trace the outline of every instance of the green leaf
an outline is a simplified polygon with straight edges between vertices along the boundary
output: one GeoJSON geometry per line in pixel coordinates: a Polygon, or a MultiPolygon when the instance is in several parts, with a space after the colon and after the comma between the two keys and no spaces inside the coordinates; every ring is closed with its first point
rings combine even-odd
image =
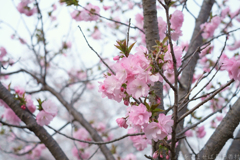
{"type": "Polygon", "coordinates": [[[165,44],[167,42],[168,38],[167,36],[163,39],[162,43],[165,44]]]}
{"type": "Polygon", "coordinates": [[[156,108],[152,111],[155,112],[164,112],[166,111],[159,108],[156,108]]]}
{"type": "Polygon", "coordinates": [[[173,5],[175,2],[176,4],[176,1],[172,1],[169,3],[169,7],[173,5]]]}
{"type": "Polygon", "coordinates": [[[148,111],[152,110],[151,109],[148,103],[146,102],[144,102],[145,106],[146,106],[148,111]]]}

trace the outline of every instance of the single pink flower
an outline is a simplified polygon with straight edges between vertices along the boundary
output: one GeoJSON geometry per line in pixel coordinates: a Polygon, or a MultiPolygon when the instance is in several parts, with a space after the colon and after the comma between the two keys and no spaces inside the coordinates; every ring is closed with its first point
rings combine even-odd
{"type": "Polygon", "coordinates": [[[202,126],[198,128],[197,131],[197,137],[199,138],[203,138],[206,134],[204,126],[202,126]]]}
{"type": "Polygon", "coordinates": [[[11,124],[19,125],[17,124],[19,124],[21,120],[20,119],[11,108],[6,108],[4,113],[3,116],[6,120],[8,122],[11,124]]]}
{"type": "Polygon", "coordinates": [[[159,156],[158,155],[157,151],[154,152],[152,157],[155,159],[159,156]]]}
{"type": "Polygon", "coordinates": [[[172,14],[170,21],[171,23],[171,28],[175,30],[180,30],[180,29],[182,26],[182,24],[184,20],[183,13],[181,11],[177,10],[172,14]]]}
{"type": "Polygon", "coordinates": [[[137,98],[137,99],[143,96],[147,96],[149,91],[149,88],[147,84],[142,80],[136,79],[134,80],[130,83],[127,85],[127,92],[131,95],[133,96],[131,97],[137,98]]]}
{"type": "Polygon", "coordinates": [[[14,89],[16,94],[18,94],[21,98],[25,92],[25,91],[22,87],[18,86],[15,86],[14,89]]]}
{"type": "Polygon", "coordinates": [[[111,8],[111,6],[103,6],[103,8],[105,11],[111,8]]]}
{"type": "Polygon", "coordinates": [[[117,61],[121,58],[119,56],[115,56],[113,59],[115,61],[117,61]]]}
{"type": "Polygon", "coordinates": [[[32,98],[31,100],[31,95],[27,95],[25,96],[26,104],[27,107],[31,113],[34,113],[36,109],[36,107],[33,103],[32,98]]]}
{"type": "MultiPolygon", "coordinates": [[[[85,128],[81,128],[76,131],[78,132],[74,132],[73,135],[74,138],[87,141],[91,141],[90,136],[89,138],[89,134],[85,128]]],[[[88,143],[79,142],[80,146],[83,148],[85,148],[89,146],[88,143]]]]}
{"type": "Polygon", "coordinates": [[[146,106],[141,103],[139,106],[137,106],[133,105],[133,106],[128,108],[128,113],[129,111],[128,116],[129,116],[128,119],[128,125],[130,125],[136,129],[141,129],[141,126],[143,126],[149,122],[149,118],[151,117],[152,113],[147,111],[147,110],[146,106]]]}
{"type": "Polygon", "coordinates": [[[126,129],[128,126],[126,123],[126,119],[124,118],[120,118],[116,119],[116,121],[119,127],[122,127],[126,129]]]}
{"type": "Polygon", "coordinates": [[[3,58],[7,53],[6,49],[4,47],[0,47],[0,58],[3,58]]]}
{"type": "Polygon", "coordinates": [[[193,135],[193,134],[192,130],[189,130],[185,132],[186,137],[192,137],[193,135]]]}
{"type": "Polygon", "coordinates": [[[44,126],[42,125],[47,125],[53,120],[54,116],[53,115],[48,113],[43,110],[41,111],[40,111],[36,117],[36,120],[39,125],[44,126]]]}
{"type": "Polygon", "coordinates": [[[101,31],[100,33],[99,29],[95,29],[92,35],[90,36],[94,39],[97,40],[101,39],[101,31]]]}
{"type": "Polygon", "coordinates": [[[90,156],[90,154],[85,151],[81,150],[82,149],[77,149],[75,146],[72,150],[72,152],[73,156],[78,158],[79,159],[84,160],[88,160],[90,156]],[[82,158],[79,157],[80,155],[81,157],[82,158]]]}
{"type": "Polygon", "coordinates": [[[46,100],[48,101],[44,101],[42,104],[42,107],[44,111],[54,116],[56,116],[57,112],[58,112],[58,110],[56,106],[51,100],[46,100]]]}

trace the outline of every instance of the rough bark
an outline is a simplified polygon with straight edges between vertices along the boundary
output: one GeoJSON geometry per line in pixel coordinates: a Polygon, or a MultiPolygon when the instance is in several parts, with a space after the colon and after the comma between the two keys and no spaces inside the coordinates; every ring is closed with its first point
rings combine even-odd
{"type": "Polygon", "coordinates": [[[238,125],[240,121],[240,99],[238,99],[233,106],[226,115],[220,124],[216,129],[210,138],[207,142],[203,149],[199,152],[198,157],[200,159],[215,159],[217,155],[221,150],[227,141],[231,138],[233,138],[233,133],[235,129],[238,125]]]}
{"type": "Polygon", "coordinates": [[[0,82],[0,99],[2,99],[15,113],[28,127],[29,130],[32,131],[49,150],[56,160],[68,160],[67,156],[65,154],[59,146],[58,144],[48,133],[42,126],[38,125],[36,121],[30,113],[21,109],[20,102],[14,99],[14,97],[0,82]]]}
{"type": "MultiPolygon", "coordinates": [[[[156,0],[142,0],[143,7],[144,23],[144,28],[146,39],[147,48],[149,51],[153,50],[152,46],[156,45],[155,41],[160,39],[159,36],[158,23],[157,19],[156,0]]],[[[163,109],[163,87],[162,83],[158,82],[156,82],[151,88],[151,90],[154,90],[156,95],[161,98],[162,102],[161,103],[158,107],[162,109],[163,109]]],[[[153,140],[152,143],[152,152],[155,152],[158,148],[158,143],[155,143],[153,140]]],[[[150,96],[150,101],[153,105],[154,104],[156,103],[155,96],[150,96]]]]}
{"type": "Polygon", "coordinates": [[[231,160],[235,159],[236,160],[240,158],[240,131],[239,129],[238,134],[233,138],[237,138],[238,139],[234,139],[230,147],[229,148],[225,157],[226,157],[226,160],[231,160]]]}

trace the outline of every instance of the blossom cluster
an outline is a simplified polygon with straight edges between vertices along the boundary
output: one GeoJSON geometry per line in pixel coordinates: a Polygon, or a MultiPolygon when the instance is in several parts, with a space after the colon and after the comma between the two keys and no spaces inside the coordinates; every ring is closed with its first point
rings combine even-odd
{"type": "Polygon", "coordinates": [[[53,119],[57,114],[58,110],[56,106],[51,100],[46,100],[48,101],[45,101],[41,104],[42,110],[40,111],[36,117],[36,120],[38,124],[42,126],[44,125],[48,125],[53,119]]]}
{"type": "MultiPolygon", "coordinates": [[[[178,10],[175,10],[171,16],[170,18],[171,28],[171,37],[173,41],[177,41],[182,34],[181,28],[184,20],[184,16],[182,12],[178,10]]],[[[167,24],[163,19],[162,17],[159,17],[157,18],[158,22],[158,27],[160,40],[162,40],[167,36],[165,35],[167,28],[167,24]]],[[[143,29],[143,14],[139,14],[141,13],[137,14],[136,13],[135,19],[137,23],[136,26],[142,29],[143,29]]],[[[143,44],[144,42],[145,44],[145,34],[144,34],[141,32],[140,32],[143,44]]]]}
{"type": "MultiPolygon", "coordinates": [[[[31,96],[32,95],[25,95],[25,90],[22,88],[18,86],[16,86],[15,88],[14,86],[15,93],[18,99],[20,100],[21,108],[25,110],[26,109],[27,109],[32,113],[34,113],[36,109],[36,107],[33,103],[31,96]]],[[[4,101],[0,100],[0,105],[5,107],[5,110],[3,115],[2,116],[7,122],[13,124],[18,125],[21,121],[20,119],[14,112],[4,101]]]]}
{"type": "Polygon", "coordinates": [[[222,65],[221,69],[223,70],[227,70],[230,78],[236,80],[236,81],[240,81],[240,61],[239,57],[237,58],[233,57],[229,59],[228,57],[223,55],[220,60],[220,64],[222,64],[222,65]]]}
{"type": "Polygon", "coordinates": [[[203,31],[202,35],[204,39],[211,38],[213,36],[214,32],[218,27],[221,22],[221,17],[217,16],[213,17],[211,20],[211,22],[206,22],[200,26],[203,31]]]}
{"type": "Polygon", "coordinates": [[[34,1],[28,0],[20,0],[22,1],[18,4],[17,9],[20,13],[25,14],[27,16],[31,16],[36,13],[37,13],[37,9],[36,7],[32,7],[32,8],[28,6],[34,1]]]}
{"type": "Polygon", "coordinates": [[[25,153],[29,151],[30,151],[30,152],[26,154],[27,159],[35,160],[40,158],[38,157],[41,157],[42,151],[47,148],[46,147],[44,144],[39,144],[36,148],[32,149],[34,146],[28,145],[21,150],[20,151],[19,153],[25,153]]]}
{"type": "Polygon", "coordinates": [[[111,67],[116,74],[116,75],[110,72],[111,76],[106,76],[106,77],[103,83],[99,81],[100,85],[99,88],[99,92],[102,92],[102,97],[108,97],[109,99],[113,99],[119,102],[124,98],[128,98],[126,97],[131,96],[134,98],[138,98],[137,99],[143,96],[145,97],[148,95],[150,87],[148,86],[151,85],[157,81],[162,81],[162,78],[159,73],[158,73],[154,75],[151,73],[150,60],[147,59],[144,53],[147,53],[147,49],[145,47],[141,46],[136,48],[137,52],[133,55],[129,55],[128,57],[124,57],[117,61],[117,63],[113,64],[111,67]]]}
{"type": "MultiPolygon", "coordinates": [[[[75,157],[79,159],[80,159],[86,160],[90,158],[90,154],[88,150],[88,149],[91,145],[87,143],[81,142],[77,141],[72,149],[72,152],[74,156],[75,157]],[[80,157],[81,155],[81,158],[80,157]]],[[[106,126],[105,124],[100,122],[101,123],[93,123],[92,125],[96,130],[98,133],[98,134],[102,136],[104,141],[108,141],[112,140],[112,135],[108,134],[106,130],[106,126]]],[[[75,132],[73,133],[73,137],[76,139],[87,141],[92,141],[91,137],[88,132],[85,128],[80,128],[75,132]]]]}
{"type": "Polygon", "coordinates": [[[88,4],[84,9],[80,11],[76,10],[71,13],[71,16],[74,20],[79,21],[95,21],[99,19],[99,18],[100,17],[95,14],[99,14],[100,10],[101,9],[97,6],[91,5],[93,4],[88,4]]]}
{"type": "MultiPolygon", "coordinates": [[[[125,105],[129,105],[129,98],[132,97],[136,99],[149,97],[148,96],[150,92],[150,87],[154,82],[159,81],[163,82],[163,79],[158,72],[153,73],[151,62],[148,58],[147,53],[148,52],[146,48],[142,46],[136,48],[136,53],[132,55],[122,56],[118,56],[114,57],[115,63],[110,66],[114,73],[110,71],[105,77],[104,81],[100,82],[99,90],[102,94],[102,97],[108,97],[109,99],[113,99],[119,102],[123,99],[125,105]]],[[[171,134],[172,130],[173,121],[171,115],[159,114],[158,120],[153,117],[154,111],[154,107],[149,106],[148,102],[138,104],[136,103],[130,103],[132,105],[127,108],[127,113],[125,118],[118,118],[116,121],[119,126],[125,128],[131,127],[128,132],[130,134],[144,132],[145,135],[134,136],[130,138],[137,150],[142,150],[153,140],[155,141],[162,140],[170,134],[171,134]]],[[[163,58],[158,64],[162,64],[162,68],[164,73],[173,73],[173,62],[172,57],[170,51],[170,47],[166,46],[168,50],[163,53],[163,58]]],[[[177,61],[177,67],[181,66],[182,47],[174,46],[174,50],[177,61]]],[[[158,99],[157,102],[159,104],[162,102],[158,99]]]]}

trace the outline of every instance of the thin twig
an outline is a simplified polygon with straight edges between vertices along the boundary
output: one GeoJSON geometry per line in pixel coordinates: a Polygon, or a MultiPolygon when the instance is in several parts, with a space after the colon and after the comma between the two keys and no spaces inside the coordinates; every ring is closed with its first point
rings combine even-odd
{"type": "Polygon", "coordinates": [[[91,50],[96,53],[96,54],[108,69],[115,75],[115,73],[108,65],[101,57],[92,47],[89,43],[84,34],[80,26],[78,26],[86,42],[91,50]]]}

